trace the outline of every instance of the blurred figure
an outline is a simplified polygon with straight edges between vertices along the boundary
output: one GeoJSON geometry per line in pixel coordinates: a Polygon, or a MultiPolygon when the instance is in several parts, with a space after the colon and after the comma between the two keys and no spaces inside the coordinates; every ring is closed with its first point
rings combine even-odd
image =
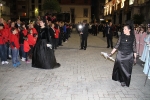
{"type": "Polygon", "coordinates": [[[20,44],[19,46],[19,38],[17,34],[18,34],[18,32],[16,28],[12,28],[11,30],[11,34],[12,33],[10,42],[12,51],[12,59],[13,67],[18,67],[20,64],[18,56],[20,44]]]}
{"type": "Polygon", "coordinates": [[[6,44],[8,41],[8,32],[5,28],[4,30],[4,26],[1,22],[0,25],[0,51],[1,63],[2,65],[10,63],[7,61],[7,44],[6,44]]]}
{"type": "Polygon", "coordinates": [[[84,22],[83,20],[82,28],[80,32],[81,38],[81,46],[80,50],[84,49],[85,51],[87,47],[87,43],[88,31],[88,25],[85,20],[84,22]]]}
{"type": "Polygon", "coordinates": [[[113,48],[113,41],[112,43],[113,36],[113,32],[112,21],[111,23],[110,21],[108,26],[106,26],[106,31],[107,43],[107,47],[108,49],[111,45],[112,50],[113,48]]]}

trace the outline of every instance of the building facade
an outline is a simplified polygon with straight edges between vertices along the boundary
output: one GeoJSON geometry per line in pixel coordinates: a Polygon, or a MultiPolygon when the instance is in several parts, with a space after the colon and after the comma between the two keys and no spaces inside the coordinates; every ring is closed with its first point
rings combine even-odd
{"type": "Polygon", "coordinates": [[[4,18],[6,20],[10,19],[10,5],[9,0],[1,0],[0,3],[0,17],[4,18]]]}
{"type": "Polygon", "coordinates": [[[150,12],[148,11],[146,15],[146,10],[150,9],[150,7],[146,6],[147,5],[148,5],[149,0],[105,0],[104,15],[104,17],[107,21],[111,21],[115,24],[122,24],[127,20],[133,19],[132,18],[134,14],[144,14],[146,20],[147,17],[147,15],[148,13],[148,17],[150,12]]]}
{"type": "Polygon", "coordinates": [[[39,16],[43,16],[44,14],[43,9],[42,11],[43,0],[10,0],[11,6],[10,4],[11,19],[14,20],[19,19],[24,20],[35,19],[35,17],[41,15],[39,16]]]}
{"type": "Polygon", "coordinates": [[[29,1],[32,1],[30,0],[10,0],[10,11],[11,19],[14,20],[19,19],[28,20],[29,18],[29,8],[28,10],[29,6],[29,1]]]}
{"type": "MultiPolygon", "coordinates": [[[[43,6],[44,0],[10,0],[11,2],[11,17],[12,19],[16,19],[21,18],[19,19],[24,19],[29,20],[27,19],[32,19],[34,20],[36,16],[42,16],[46,13],[43,9],[43,6]]],[[[69,13],[69,19],[71,23],[76,23],[84,21],[82,20],[87,20],[87,22],[90,22],[91,20],[91,0],[58,0],[58,1],[60,4],[61,9],[61,13],[69,13]]]]}
{"type": "Polygon", "coordinates": [[[92,22],[96,22],[94,21],[99,22],[103,19],[104,13],[104,8],[105,0],[92,0],[92,9],[91,7],[92,11],[92,22]],[[100,21],[100,19],[101,19],[101,20],[100,21]]]}
{"type": "Polygon", "coordinates": [[[61,13],[70,13],[70,22],[73,23],[83,22],[83,20],[87,20],[85,21],[90,22],[91,20],[91,0],[58,0],[60,4],[61,9],[61,13]]]}

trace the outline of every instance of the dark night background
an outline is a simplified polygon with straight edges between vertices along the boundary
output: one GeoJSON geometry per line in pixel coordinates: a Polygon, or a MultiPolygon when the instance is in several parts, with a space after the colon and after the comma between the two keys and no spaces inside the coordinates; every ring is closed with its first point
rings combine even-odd
{"type": "Polygon", "coordinates": [[[103,13],[103,12],[105,0],[91,0],[91,14],[92,22],[95,18],[97,22],[99,22],[99,18],[100,20],[99,16],[104,14],[103,13]]]}

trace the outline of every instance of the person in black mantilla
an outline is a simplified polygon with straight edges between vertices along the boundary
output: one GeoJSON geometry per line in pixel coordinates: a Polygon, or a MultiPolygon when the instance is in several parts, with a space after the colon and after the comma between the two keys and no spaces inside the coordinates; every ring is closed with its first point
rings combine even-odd
{"type": "Polygon", "coordinates": [[[38,34],[38,38],[36,43],[33,49],[32,63],[32,67],[46,69],[51,69],[60,67],[60,64],[56,62],[56,59],[54,54],[54,50],[52,49],[52,45],[49,30],[48,32],[48,28],[45,27],[45,23],[47,23],[43,20],[40,20],[40,26],[41,26],[40,30],[38,34]]]}
{"type": "Polygon", "coordinates": [[[134,34],[134,29],[131,24],[133,23],[129,22],[127,23],[129,24],[125,24],[123,28],[123,34],[120,36],[116,45],[109,55],[110,56],[114,54],[117,49],[118,51],[115,62],[112,75],[112,79],[115,81],[119,81],[121,84],[121,86],[125,86],[129,87],[130,83],[132,70],[133,64],[136,64],[136,40],[134,34]]]}

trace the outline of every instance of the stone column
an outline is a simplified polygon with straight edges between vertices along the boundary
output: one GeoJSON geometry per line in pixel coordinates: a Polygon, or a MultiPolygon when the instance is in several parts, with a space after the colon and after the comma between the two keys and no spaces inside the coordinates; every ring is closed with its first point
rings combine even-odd
{"type": "Polygon", "coordinates": [[[116,13],[116,24],[119,24],[119,14],[116,13]]]}

